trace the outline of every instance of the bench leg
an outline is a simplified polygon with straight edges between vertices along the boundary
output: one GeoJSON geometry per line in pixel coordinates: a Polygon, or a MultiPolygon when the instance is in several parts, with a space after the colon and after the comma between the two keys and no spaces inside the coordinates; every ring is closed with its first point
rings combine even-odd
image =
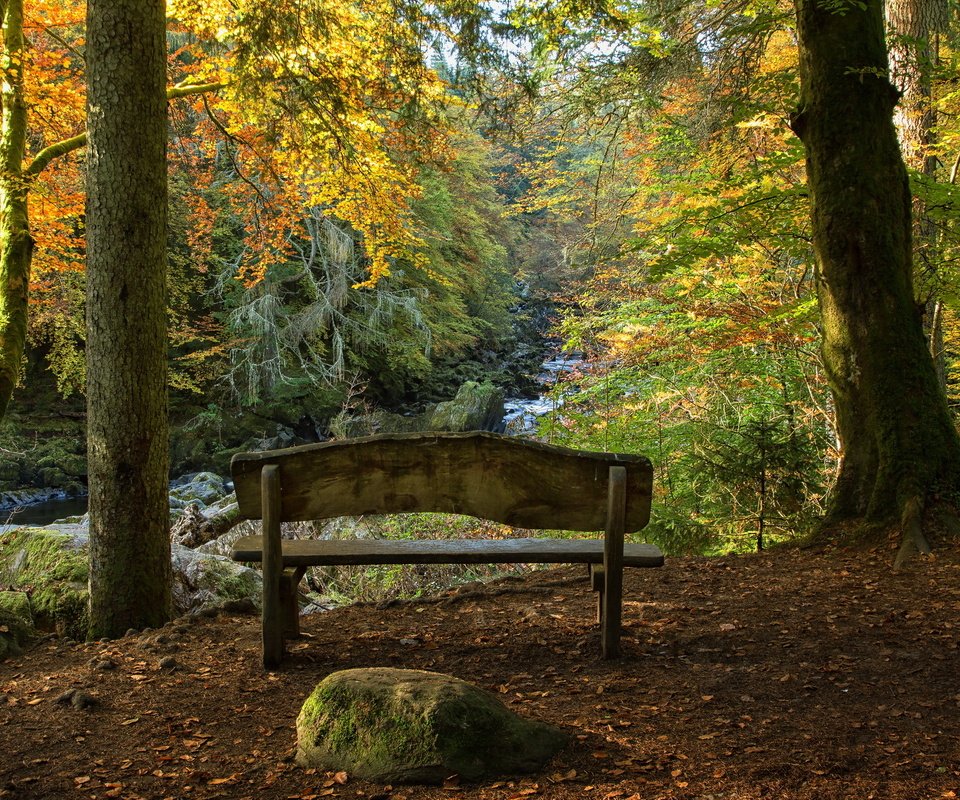
{"type": "Polygon", "coordinates": [[[261,492],[263,535],[263,551],[262,570],[263,586],[262,619],[262,661],[265,669],[270,670],[280,665],[283,653],[283,636],[284,620],[281,596],[282,559],[280,489],[279,466],[266,464],[261,471],[261,492]]]}
{"type": "Polygon", "coordinates": [[[623,554],[626,501],[626,469],[621,466],[613,466],[609,469],[607,522],[604,541],[604,555],[603,570],[604,582],[602,606],[601,638],[602,658],[607,659],[615,658],[619,655],[622,609],[623,554]]]}
{"type": "Polygon", "coordinates": [[[307,571],[305,567],[298,567],[294,569],[287,569],[281,574],[280,583],[280,601],[282,609],[283,625],[283,637],[288,638],[299,638],[300,634],[299,623],[299,607],[297,593],[299,583],[307,571]]]}
{"type": "Polygon", "coordinates": [[[597,601],[596,620],[598,625],[602,625],[603,621],[604,593],[605,584],[604,579],[604,572],[602,564],[590,564],[589,568],[591,587],[592,590],[597,593],[597,601]]]}

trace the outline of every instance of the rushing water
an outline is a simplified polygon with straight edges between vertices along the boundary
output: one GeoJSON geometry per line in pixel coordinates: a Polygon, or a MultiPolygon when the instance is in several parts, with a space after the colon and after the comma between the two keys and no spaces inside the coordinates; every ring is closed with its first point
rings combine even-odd
{"type": "Polygon", "coordinates": [[[564,399],[553,394],[551,390],[563,375],[577,370],[583,362],[583,354],[578,352],[559,353],[542,364],[538,380],[545,391],[535,399],[507,398],[504,405],[506,413],[504,421],[508,433],[527,433],[535,429],[538,418],[557,409],[564,399]]]}

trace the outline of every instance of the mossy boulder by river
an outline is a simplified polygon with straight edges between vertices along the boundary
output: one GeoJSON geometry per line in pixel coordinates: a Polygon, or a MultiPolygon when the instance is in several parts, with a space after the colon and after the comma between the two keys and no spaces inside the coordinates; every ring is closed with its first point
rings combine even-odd
{"type": "Polygon", "coordinates": [[[425,430],[444,431],[472,431],[477,430],[496,431],[501,430],[505,413],[503,391],[488,382],[480,383],[468,381],[460,387],[454,399],[439,403],[433,411],[425,430]]]}
{"type": "MultiPolygon", "coordinates": [[[[86,638],[88,623],[88,532],[79,526],[60,526],[47,528],[13,528],[0,534],[0,585],[16,587],[19,596],[28,598],[33,621],[38,629],[79,640],[86,638]]],[[[255,605],[259,604],[262,585],[259,572],[236,563],[225,557],[196,551],[174,544],[172,550],[174,614],[181,614],[205,606],[216,606],[228,601],[250,600],[255,605]]]]}
{"type": "Polygon", "coordinates": [[[28,592],[34,622],[39,629],[54,631],[61,635],[81,640],[86,635],[87,619],[88,576],[86,534],[73,534],[55,529],[22,527],[0,533],[0,583],[28,592]]]}
{"type": "Polygon", "coordinates": [[[454,773],[469,781],[540,770],[565,744],[568,736],[555,727],[523,718],[508,710],[494,695],[451,676],[416,670],[370,668],[339,671],[324,679],[305,702],[297,720],[297,762],[306,769],[343,770],[362,779],[383,783],[439,783],[454,773]]]}

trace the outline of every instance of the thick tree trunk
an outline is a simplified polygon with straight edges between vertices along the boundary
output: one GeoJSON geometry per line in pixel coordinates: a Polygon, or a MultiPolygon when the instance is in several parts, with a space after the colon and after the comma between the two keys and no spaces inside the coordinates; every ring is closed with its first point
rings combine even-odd
{"type": "Polygon", "coordinates": [[[87,210],[87,334],[88,460],[90,492],[90,636],[121,636],[127,629],[161,625],[169,618],[171,582],[168,504],[168,433],[167,429],[165,296],[166,178],[165,9],[163,0],[90,0],[87,13],[88,151],[87,210]]]}
{"type": "Polygon", "coordinates": [[[0,418],[2,418],[18,380],[26,340],[28,291],[33,245],[28,226],[27,205],[27,188],[22,171],[27,129],[27,110],[23,92],[22,60],[24,56],[23,19],[22,0],[8,0],[2,8],[3,41],[0,53],[0,70],[2,74],[2,120],[0,124],[0,418]]]}
{"type": "Polygon", "coordinates": [[[843,451],[839,477],[832,496],[829,520],[876,524],[877,531],[902,524],[908,546],[924,547],[920,521],[933,502],[957,489],[960,472],[960,444],[938,383],[913,296],[911,262],[911,198],[892,116],[898,93],[888,80],[881,0],[867,0],[865,5],[845,3],[841,13],[818,0],[796,0],[800,46],[801,103],[793,124],[806,149],[814,244],[818,260],[817,287],[823,322],[823,355],[836,406],[843,451]]]}

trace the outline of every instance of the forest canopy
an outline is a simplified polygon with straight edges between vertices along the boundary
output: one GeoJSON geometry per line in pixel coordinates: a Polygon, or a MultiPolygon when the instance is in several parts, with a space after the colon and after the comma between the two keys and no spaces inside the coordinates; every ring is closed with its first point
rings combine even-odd
{"type": "MultiPolygon", "coordinates": [[[[958,447],[954,430],[956,326],[956,19],[943,8],[920,15],[921,3],[687,2],[518,3],[502,5],[300,1],[178,0],[168,3],[168,353],[174,470],[211,468],[233,450],[287,430],[304,440],[346,432],[356,420],[382,411],[408,413],[453,396],[464,380],[490,380],[511,395],[527,395],[549,346],[582,353],[582,362],[554,388],[554,412],[540,417],[537,434],[557,443],[647,454],[659,468],[651,537],[672,552],[759,547],[822,527],[841,533],[847,524],[905,527],[922,547],[919,528],[938,530],[955,494],[958,447]],[[852,229],[875,231],[879,250],[850,237],[832,242],[824,214],[852,229]],[[890,340],[852,337],[849,309],[890,330],[890,340]],[[863,305],[888,289],[897,313],[885,319],[863,305]],[[843,134],[857,155],[849,164],[830,160],[843,134]],[[856,273],[850,296],[824,290],[847,282],[856,273]]],[[[85,390],[85,5],[71,0],[14,0],[5,5],[0,267],[0,411],[10,405],[4,436],[22,435],[45,394],[77,399],[85,390]]]]}

